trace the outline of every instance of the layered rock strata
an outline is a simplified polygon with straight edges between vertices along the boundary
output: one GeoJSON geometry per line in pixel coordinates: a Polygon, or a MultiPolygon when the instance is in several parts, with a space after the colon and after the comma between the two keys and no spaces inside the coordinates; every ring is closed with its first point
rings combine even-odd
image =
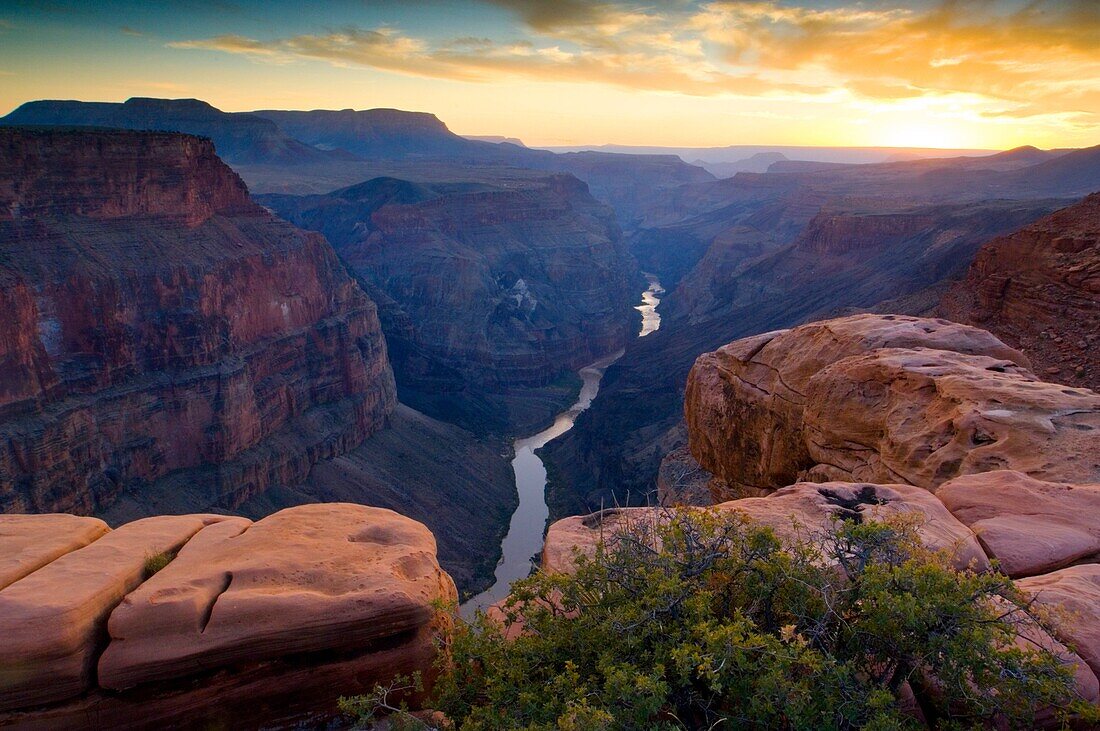
{"type": "MultiPolygon", "coordinates": [[[[379,302],[402,401],[430,415],[476,430],[505,428],[525,419],[525,405],[510,397],[518,389],[539,389],[623,346],[631,334],[639,282],[611,210],[593,199],[584,183],[569,175],[542,175],[505,186],[480,182],[420,183],[381,177],[322,196],[264,196],[262,201],[296,224],[324,232],[352,271],[379,302]]],[[[563,404],[555,402],[542,407],[535,425],[551,417],[563,404]]]]}
{"type": "Polygon", "coordinates": [[[210,142],[181,134],[13,128],[0,130],[0,238],[6,255],[0,269],[6,316],[0,331],[0,512],[105,512],[123,493],[137,498],[154,483],[202,495],[207,505],[230,508],[274,485],[299,482],[319,459],[344,453],[382,426],[395,403],[395,389],[375,305],[348,275],[323,237],[300,231],[252,203],[241,180],[217,158],[210,142]]]}
{"type": "MultiPolygon", "coordinates": [[[[345,503],[294,507],[253,523],[243,518],[205,515],[160,516],[129,523],[61,556],[0,590],[0,725],[18,728],[148,728],[159,725],[226,725],[249,728],[318,720],[334,715],[337,696],[364,692],[399,673],[430,672],[440,620],[432,603],[456,599],[454,584],[436,563],[434,538],[424,526],[387,510],[345,503]]],[[[0,527],[18,517],[26,526],[54,527],[59,516],[4,516],[0,527]]],[[[20,538],[0,532],[0,555],[18,546],[20,538]]]]}
{"type": "Polygon", "coordinates": [[[1096,389],[1100,386],[1100,240],[1100,192],[1016,231],[988,242],[978,252],[966,276],[943,296],[938,309],[946,317],[986,328],[1010,344],[1025,349],[1039,373],[1065,383],[1096,389]]]}

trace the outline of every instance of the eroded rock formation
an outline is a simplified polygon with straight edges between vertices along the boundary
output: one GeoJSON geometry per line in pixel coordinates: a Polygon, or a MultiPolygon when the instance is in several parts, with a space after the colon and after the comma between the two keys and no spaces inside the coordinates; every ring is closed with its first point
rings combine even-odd
{"type": "Polygon", "coordinates": [[[6,317],[0,331],[0,512],[105,512],[123,493],[139,497],[153,483],[206,496],[207,504],[230,508],[273,485],[299,482],[319,459],[343,453],[383,425],[395,402],[395,390],[375,305],[347,274],[324,238],[295,229],[250,201],[242,181],[217,158],[210,142],[181,134],[0,128],[0,238],[6,254],[0,268],[6,317]]]}
{"type": "MultiPolygon", "coordinates": [[[[364,692],[402,672],[430,671],[440,621],[432,602],[455,600],[455,586],[435,561],[435,541],[425,526],[387,510],[345,503],[294,507],[253,523],[243,518],[205,515],[159,516],[132,522],[67,552],[0,590],[0,725],[18,728],[134,728],[224,725],[249,728],[318,720],[334,714],[337,696],[364,692]],[[151,556],[169,563],[150,576],[151,556]]],[[[55,529],[62,516],[0,516],[0,557],[20,549],[28,532],[55,529]]]]}
{"type": "Polygon", "coordinates": [[[1098,389],[1100,384],[1100,192],[1010,234],[992,240],[979,250],[965,279],[956,284],[943,298],[938,309],[945,317],[986,328],[1013,346],[1026,350],[1039,373],[1056,381],[1098,389]]]}
{"type": "MultiPolygon", "coordinates": [[[[356,276],[366,283],[379,302],[402,401],[426,413],[477,430],[512,427],[525,420],[525,406],[507,398],[511,390],[543,387],[621,347],[631,335],[638,284],[611,210],[593,199],[584,183],[569,175],[531,177],[507,187],[474,182],[423,184],[383,177],[319,197],[264,196],[263,202],[297,224],[324,232],[356,276]]],[[[536,424],[551,417],[561,406],[555,402],[542,410],[536,424]]]]}

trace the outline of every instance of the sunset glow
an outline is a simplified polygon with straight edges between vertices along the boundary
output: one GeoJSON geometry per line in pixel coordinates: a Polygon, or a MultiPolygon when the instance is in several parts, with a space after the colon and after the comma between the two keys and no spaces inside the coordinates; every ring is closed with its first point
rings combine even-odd
{"type": "Polygon", "coordinates": [[[433,112],[461,134],[507,134],[533,144],[619,143],[708,146],[733,144],[880,145],[1004,148],[1027,143],[1045,147],[1095,145],[1100,138],[1100,4],[1090,0],[952,0],[918,3],[885,2],[737,1],[602,2],[515,0],[391,2],[351,0],[307,7],[297,3],[17,3],[0,8],[0,106],[5,112],[32,98],[120,101],[134,95],[202,98],[225,110],[392,107],[433,112]]]}

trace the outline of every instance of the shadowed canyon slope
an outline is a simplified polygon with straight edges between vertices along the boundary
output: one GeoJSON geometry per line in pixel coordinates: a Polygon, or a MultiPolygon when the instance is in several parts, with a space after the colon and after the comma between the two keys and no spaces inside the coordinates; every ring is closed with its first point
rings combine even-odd
{"type": "Polygon", "coordinates": [[[0,232],[5,254],[0,270],[6,318],[0,327],[4,387],[0,393],[0,486],[0,503],[5,511],[105,511],[124,494],[140,502],[145,491],[195,494],[208,505],[231,508],[274,485],[301,482],[317,460],[346,452],[383,426],[395,403],[395,390],[375,306],[350,277],[322,237],[296,229],[250,201],[242,181],[216,157],[210,142],[181,134],[0,129],[0,232]]]}
{"type": "MultiPolygon", "coordinates": [[[[538,389],[623,346],[632,332],[639,277],[625,249],[612,211],[589,196],[586,185],[568,174],[528,178],[509,187],[482,182],[420,183],[381,177],[323,196],[260,196],[261,201],[295,224],[323,232],[357,278],[378,301],[402,400],[422,411],[476,430],[524,430],[549,419],[561,406],[552,392],[546,399],[525,397],[520,389],[538,389]]],[[[567,401],[573,396],[563,387],[559,399],[567,401]]]]}
{"type": "Polygon", "coordinates": [[[1038,372],[1071,384],[1100,389],[1100,194],[1092,194],[1081,201],[1010,235],[990,241],[980,249],[964,280],[953,286],[940,303],[938,311],[946,317],[986,328],[1010,344],[1026,350],[1038,372]]]}

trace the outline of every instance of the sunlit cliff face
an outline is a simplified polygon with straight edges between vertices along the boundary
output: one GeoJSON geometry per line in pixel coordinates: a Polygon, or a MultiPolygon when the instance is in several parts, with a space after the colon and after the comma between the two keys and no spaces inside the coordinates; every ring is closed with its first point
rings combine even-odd
{"type": "Polygon", "coordinates": [[[1049,146],[1096,144],[1100,139],[1100,7],[1095,0],[946,0],[939,2],[768,0],[585,2],[578,0],[466,0],[462,2],[379,2],[329,3],[315,10],[287,2],[145,7],[136,3],[57,3],[44,10],[23,6],[0,11],[0,100],[7,107],[42,96],[117,99],[139,94],[201,97],[224,109],[394,106],[435,111],[465,134],[507,133],[544,145],[608,141],[639,144],[714,145],[739,143],[999,147],[1028,143],[1049,146]]]}

